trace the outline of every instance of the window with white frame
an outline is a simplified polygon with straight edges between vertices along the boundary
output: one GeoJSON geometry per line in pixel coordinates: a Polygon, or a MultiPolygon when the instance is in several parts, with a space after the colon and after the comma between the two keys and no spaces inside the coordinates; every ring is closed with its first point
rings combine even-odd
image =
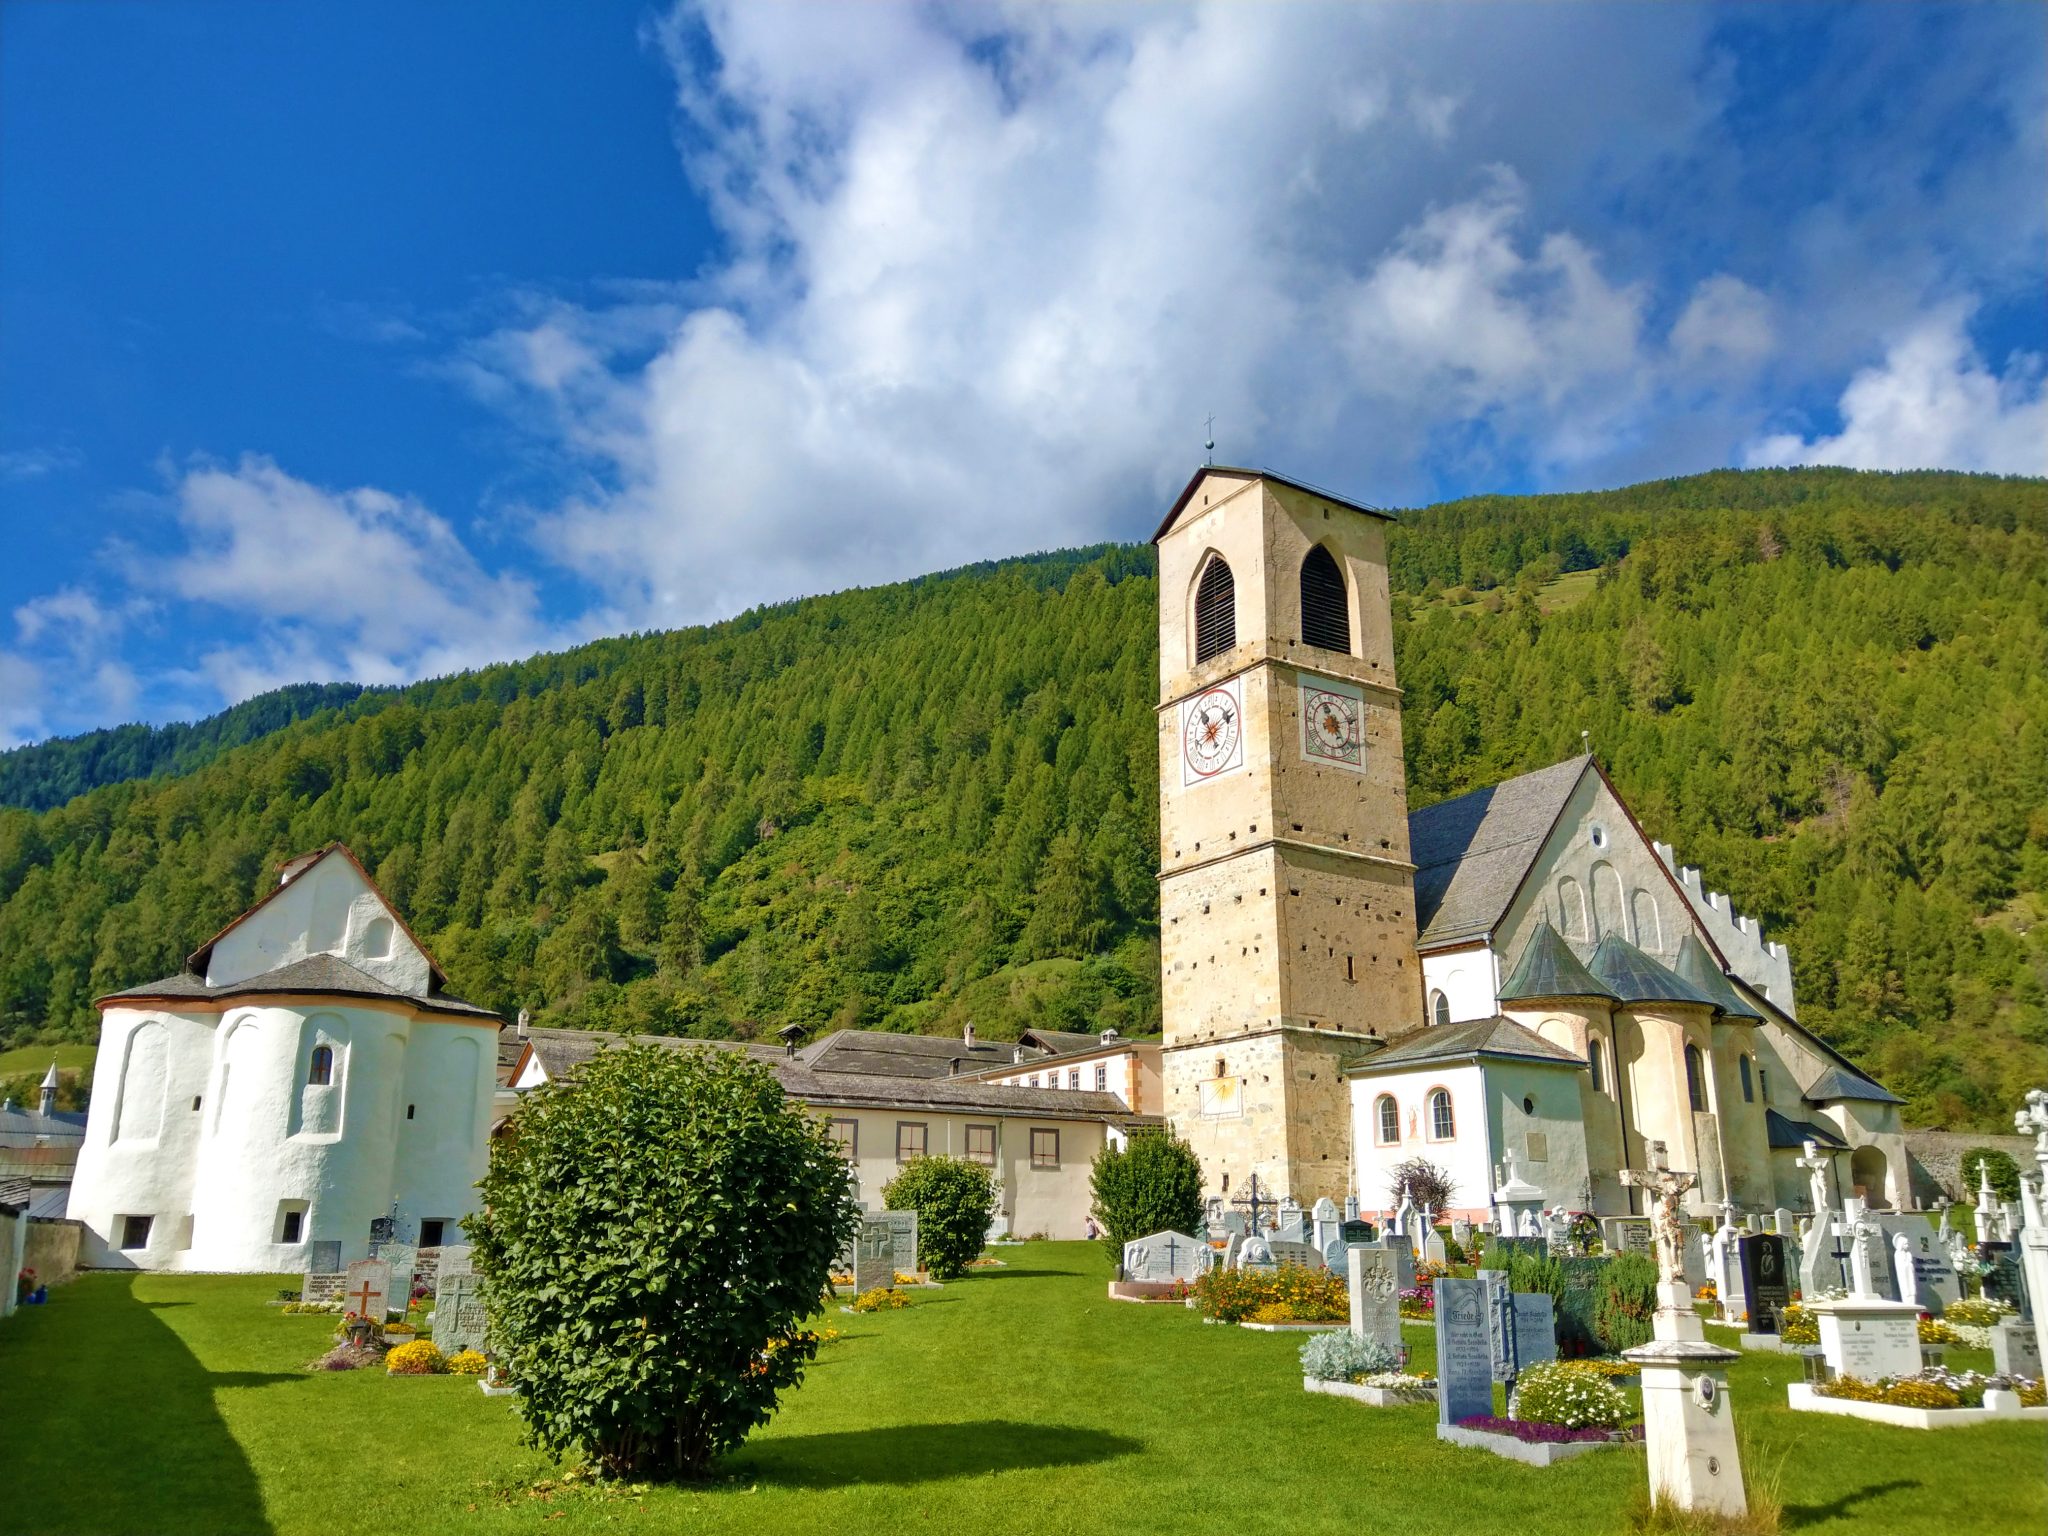
{"type": "Polygon", "coordinates": [[[1447,1089],[1438,1088],[1430,1093],[1428,1103],[1432,1139],[1440,1141],[1455,1139],[1455,1124],[1451,1096],[1447,1089]]]}

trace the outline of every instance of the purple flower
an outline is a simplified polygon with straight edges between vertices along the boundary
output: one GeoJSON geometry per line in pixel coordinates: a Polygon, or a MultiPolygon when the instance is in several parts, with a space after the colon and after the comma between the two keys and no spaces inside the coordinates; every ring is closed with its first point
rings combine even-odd
{"type": "Polygon", "coordinates": [[[1483,1415],[1471,1417],[1458,1421],[1458,1427],[1489,1433],[1507,1435],[1528,1443],[1604,1442],[1620,1438],[1640,1438],[1640,1428],[1618,1431],[1599,1428],[1575,1429],[1556,1424],[1483,1415]]]}

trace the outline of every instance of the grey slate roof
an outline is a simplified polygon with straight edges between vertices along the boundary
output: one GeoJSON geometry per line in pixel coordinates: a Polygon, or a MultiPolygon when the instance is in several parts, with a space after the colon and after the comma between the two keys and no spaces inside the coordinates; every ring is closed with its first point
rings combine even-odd
{"type": "Polygon", "coordinates": [[[1411,858],[1416,866],[1415,887],[1418,948],[1426,949],[1488,935],[1504,915],[1575,786],[1591,765],[1591,757],[1582,756],[1415,811],[1409,815],[1411,858]]]}
{"type": "Polygon", "coordinates": [[[333,955],[318,954],[288,963],[253,977],[221,986],[209,986],[202,976],[189,971],[104,996],[98,1002],[164,1000],[168,1001],[221,999],[279,993],[292,993],[399,1000],[426,1012],[495,1020],[497,1013],[443,992],[421,996],[393,987],[333,955]]]}
{"type": "Polygon", "coordinates": [[[82,1143],[88,1119],[85,1113],[60,1111],[45,1115],[35,1110],[10,1105],[0,1107],[0,1146],[22,1148],[43,1145],[75,1147],[82,1143]]]}
{"type": "Polygon", "coordinates": [[[1459,1024],[1430,1026],[1413,1033],[1399,1042],[1357,1063],[1351,1070],[1368,1076],[1384,1068],[1481,1056],[1508,1057],[1582,1067],[1586,1064],[1578,1057],[1520,1025],[1498,1016],[1459,1024]]]}
{"type": "MultiPolygon", "coordinates": [[[[742,1051],[771,1067],[787,1093],[810,1104],[839,1107],[994,1113],[1049,1119],[1107,1121],[1121,1125],[1138,1120],[1115,1094],[1000,1086],[973,1078],[925,1077],[818,1070],[799,1057],[792,1059],[779,1047],[752,1042],[713,1041],[654,1036],[629,1037],[601,1032],[535,1028],[530,1031],[533,1048],[549,1078],[559,1080],[604,1050],[634,1043],[669,1049],[705,1048],[742,1051]]],[[[957,1047],[963,1042],[940,1041],[957,1047]]]]}
{"type": "Polygon", "coordinates": [[[1812,1140],[1822,1147],[1834,1150],[1845,1150],[1848,1144],[1836,1133],[1823,1124],[1791,1118],[1774,1109],[1766,1109],[1768,1145],[1773,1149],[1801,1149],[1805,1140],[1812,1140]]]}
{"type": "Polygon", "coordinates": [[[1599,941],[1588,969],[1623,1003],[1686,1003],[1713,1008],[1719,1007],[1716,999],[1614,933],[1599,941]]]}
{"type": "Polygon", "coordinates": [[[1681,977],[1712,998],[1723,1013],[1729,1016],[1762,1022],[1763,1015],[1741,997],[1724,972],[1720,969],[1694,931],[1688,929],[1672,969],[1681,977]]]}
{"type": "Polygon", "coordinates": [[[1817,1104],[1846,1100],[1901,1104],[1905,1102],[1854,1070],[1841,1065],[1828,1067],[1806,1090],[1804,1096],[1807,1102],[1817,1104]]]}
{"type": "Polygon", "coordinates": [[[971,1048],[960,1037],[901,1034],[891,1032],[839,1030],[802,1050],[797,1059],[810,1070],[916,1078],[935,1078],[953,1075],[956,1061],[963,1072],[1013,1064],[1016,1053],[1012,1042],[977,1041],[971,1048]]]}
{"type": "Polygon", "coordinates": [[[1543,998],[1602,998],[1615,1001],[1613,992],[1586,969],[1565,941],[1547,921],[1538,921],[1509,978],[1504,982],[1498,995],[1503,1002],[1543,998]]]}

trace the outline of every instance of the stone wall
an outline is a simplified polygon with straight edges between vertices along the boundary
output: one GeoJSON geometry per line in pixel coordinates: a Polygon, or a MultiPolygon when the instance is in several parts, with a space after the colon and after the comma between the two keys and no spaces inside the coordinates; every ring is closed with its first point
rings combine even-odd
{"type": "Polygon", "coordinates": [[[68,1282],[77,1273],[83,1223],[73,1220],[36,1219],[29,1222],[23,1265],[36,1270],[39,1280],[48,1286],[68,1282]]]}
{"type": "Polygon", "coordinates": [[[1961,1202],[1974,1203],[1975,1189],[1963,1189],[1960,1173],[1961,1159],[1970,1151],[1982,1147],[2006,1151],[2025,1171],[2034,1146],[2030,1138],[2009,1134],[1908,1130],[1905,1137],[1914,1201],[1922,1206],[1932,1206],[1942,1194],[1961,1202]]]}

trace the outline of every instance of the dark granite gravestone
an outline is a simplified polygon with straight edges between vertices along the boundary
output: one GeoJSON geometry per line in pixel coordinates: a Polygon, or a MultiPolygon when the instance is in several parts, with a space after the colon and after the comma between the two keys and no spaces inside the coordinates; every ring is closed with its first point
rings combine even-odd
{"type": "Polygon", "coordinates": [[[1372,1222],[1356,1219],[1348,1219],[1341,1224],[1340,1234],[1345,1244],[1360,1243],[1368,1243],[1374,1241],[1374,1228],[1372,1222]]]}
{"type": "Polygon", "coordinates": [[[1551,1297],[1543,1293],[1515,1293],[1512,1298],[1511,1316],[1514,1330],[1514,1363],[1517,1373],[1537,1364],[1555,1360],[1558,1356],[1554,1310],[1551,1297]]]}
{"type": "Polygon", "coordinates": [[[1738,1239],[1738,1255],[1749,1319],[1747,1329],[1750,1334],[1778,1334],[1781,1314],[1790,1299],[1790,1273],[1783,1239],[1775,1235],[1746,1235],[1738,1239]]]}
{"type": "Polygon", "coordinates": [[[308,1272],[320,1274],[338,1273],[342,1271],[341,1254],[341,1244],[339,1240],[315,1240],[308,1244],[308,1272]]]}
{"type": "Polygon", "coordinates": [[[1986,1297],[2004,1301],[2016,1308],[2023,1319],[2032,1320],[2031,1300],[2026,1289],[2022,1267],[2014,1244],[2007,1242],[1987,1242],[1979,1248],[1982,1259],[1991,1265],[1991,1269],[1983,1278],[1983,1293],[1986,1297]]]}
{"type": "Polygon", "coordinates": [[[1485,1286],[1479,1281],[1439,1277],[1435,1282],[1436,1304],[1439,1423],[1451,1426],[1466,1418],[1491,1414],[1494,1410],[1489,1325],[1485,1286]]]}

